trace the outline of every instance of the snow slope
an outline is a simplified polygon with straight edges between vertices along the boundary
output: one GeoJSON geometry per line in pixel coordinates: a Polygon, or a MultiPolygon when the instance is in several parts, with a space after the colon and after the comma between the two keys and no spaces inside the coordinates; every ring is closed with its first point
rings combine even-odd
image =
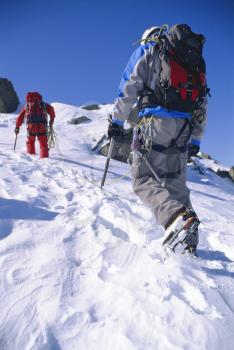
{"type": "Polygon", "coordinates": [[[233,207],[234,199],[234,187],[232,183],[203,168],[203,175],[193,166],[189,166],[188,179],[192,200],[202,222],[200,230],[200,244],[197,258],[175,256],[163,262],[161,256],[162,229],[157,225],[149,209],[144,207],[132,191],[129,175],[120,181],[118,177],[128,171],[128,165],[111,160],[107,181],[103,191],[99,187],[106,158],[91,153],[91,148],[100,135],[107,131],[107,114],[111,111],[112,105],[104,105],[99,111],[88,112],[76,107],[55,103],[56,115],[57,147],[51,151],[51,158],[42,160],[25,153],[25,126],[21,128],[15,153],[13,152],[15,115],[0,115],[0,315],[0,350],[129,350],[214,349],[232,350],[234,341],[234,219],[233,207]],[[92,121],[81,125],[71,125],[67,123],[72,117],[81,115],[89,116],[92,121]]]}

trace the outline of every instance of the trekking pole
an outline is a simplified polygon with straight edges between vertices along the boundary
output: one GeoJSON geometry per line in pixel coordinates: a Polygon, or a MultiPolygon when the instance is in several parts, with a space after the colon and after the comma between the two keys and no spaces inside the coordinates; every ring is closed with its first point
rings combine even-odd
{"type": "Polygon", "coordinates": [[[18,134],[16,134],[14,146],[14,152],[16,148],[17,138],[18,134]]]}
{"type": "Polygon", "coordinates": [[[103,188],[105,182],[108,169],[112,153],[114,144],[114,138],[111,138],[108,152],[106,162],[103,176],[101,184],[101,188],[103,188]]]}

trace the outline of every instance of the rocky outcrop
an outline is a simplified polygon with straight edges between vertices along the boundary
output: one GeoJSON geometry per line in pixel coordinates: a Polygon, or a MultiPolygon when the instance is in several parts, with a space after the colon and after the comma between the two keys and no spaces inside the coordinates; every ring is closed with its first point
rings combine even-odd
{"type": "Polygon", "coordinates": [[[197,156],[190,159],[190,163],[191,161],[199,171],[202,174],[204,174],[204,166],[203,168],[198,165],[196,159],[204,160],[206,161],[205,166],[205,168],[215,173],[220,177],[229,179],[234,182],[234,166],[230,168],[222,166],[218,161],[212,158],[209,154],[201,152],[199,152],[197,156]]]}
{"type": "Polygon", "coordinates": [[[81,108],[89,111],[95,110],[99,110],[100,108],[98,104],[93,104],[91,105],[81,106],[81,108]]]}
{"type": "MultiPolygon", "coordinates": [[[[124,130],[124,140],[119,142],[115,142],[114,145],[112,155],[112,159],[118,160],[123,162],[127,162],[131,152],[131,146],[133,129],[128,129],[130,130],[124,130]]],[[[97,141],[95,145],[93,146],[92,150],[97,152],[97,153],[102,155],[107,156],[108,151],[109,147],[109,141],[106,135],[104,135],[101,139],[97,141]]]]}
{"type": "Polygon", "coordinates": [[[89,122],[92,120],[86,116],[80,116],[78,117],[74,117],[70,120],[67,122],[70,124],[75,124],[75,125],[87,122],[89,122]]]}
{"type": "Polygon", "coordinates": [[[217,173],[218,175],[224,178],[228,178],[232,180],[234,183],[234,167],[232,167],[228,170],[219,170],[218,168],[217,173]]]}
{"type": "Polygon", "coordinates": [[[8,79],[4,78],[0,78],[0,113],[10,113],[14,112],[17,108],[19,104],[19,100],[15,90],[12,83],[8,79]]]}

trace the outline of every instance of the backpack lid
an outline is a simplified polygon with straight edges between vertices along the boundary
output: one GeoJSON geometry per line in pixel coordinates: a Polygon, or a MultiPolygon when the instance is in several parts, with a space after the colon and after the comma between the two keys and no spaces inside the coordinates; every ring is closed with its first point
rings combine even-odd
{"type": "Polygon", "coordinates": [[[26,100],[27,102],[31,102],[42,101],[42,96],[37,92],[28,92],[26,96],[26,100]]]}
{"type": "Polygon", "coordinates": [[[203,65],[203,59],[202,55],[203,45],[205,41],[205,37],[201,34],[197,34],[193,32],[189,26],[185,24],[177,24],[172,26],[166,36],[166,44],[165,48],[170,51],[172,50],[175,54],[179,62],[186,65],[192,69],[194,66],[203,65]]]}
{"type": "Polygon", "coordinates": [[[205,42],[205,38],[202,34],[198,34],[194,33],[191,29],[191,27],[186,24],[176,24],[170,28],[168,35],[168,39],[170,43],[174,48],[176,46],[177,41],[183,42],[184,45],[187,45],[195,49],[201,49],[203,45],[205,42]]]}

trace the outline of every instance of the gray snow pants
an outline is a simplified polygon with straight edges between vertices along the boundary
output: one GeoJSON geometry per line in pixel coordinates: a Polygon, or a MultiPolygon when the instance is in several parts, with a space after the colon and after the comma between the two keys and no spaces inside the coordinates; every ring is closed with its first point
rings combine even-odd
{"type": "MultiPolygon", "coordinates": [[[[158,223],[165,227],[176,214],[183,210],[184,206],[192,208],[189,196],[189,190],[186,185],[186,176],[187,152],[182,152],[175,148],[167,151],[163,151],[151,150],[147,159],[159,179],[156,179],[152,172],[144,160],[135,152],[132,167],[132,179],[134,192],[139,196],[143,203],[150,207],[154,214],[158,223]]],[[[179,147],[184,146],[188,140],[191,133],[191,129],[185,119],[165,118],[153,117],[151,123],[147,124],[143,127],[143,131],[147,136],[151,137],[153,145],[169,146],[172,140],[177,138],[185,123],[187,124],[182,133],[175,143],[179,147]]],[[[193,243],[197,244],[198,239],[197,237],[193,243]]]]}

